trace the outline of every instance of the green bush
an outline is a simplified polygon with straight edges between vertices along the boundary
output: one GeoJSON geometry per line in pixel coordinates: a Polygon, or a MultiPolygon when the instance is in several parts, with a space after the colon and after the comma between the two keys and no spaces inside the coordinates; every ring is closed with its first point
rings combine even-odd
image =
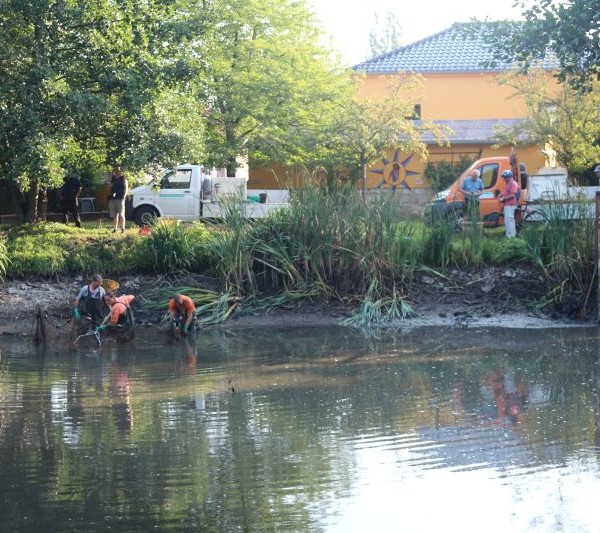
{"type": "Polygon", "coordinates": [[[174,221],[160,220],[153,226],[151,235],[147,237],[140,237],[133,252],[130,268],[147,272],[166,273],[178,270],[199,271],[207,268],[211,236],[209,231],[202,223],[195,223],[191,225],[180,225],[174,221]]]}

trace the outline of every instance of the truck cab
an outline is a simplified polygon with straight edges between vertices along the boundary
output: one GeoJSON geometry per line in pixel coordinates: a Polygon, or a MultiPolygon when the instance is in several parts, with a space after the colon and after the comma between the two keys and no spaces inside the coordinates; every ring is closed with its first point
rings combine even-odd
{"type": "Polygon", "coordinates": [[[185,164],[166,171],[159,177],[142,186],[131,189],[126,205],[126,217],[140,226],[150,225],[159,217],[173,218],[183,221],[224,218],[228,212],[229,206],[232,201],[238,202],[244,208],[244,215],[248,218],[261,218],[274,210],[287,207],[289,198],[289,191],[265,191],[247,191],[248,176],[246,167],[238,169],[235,176],[227,177],[225,169],[208,169],[200,165],[185,164]],[[278,198],[278,202],[268,202],[269,196],[278,198]]]}
{"type": "Polygon", "coordinates": [[[432,216],[438,216],[459,215],[464,211],[465,201],[461,187],[463,182],[474,169],[478,170],[484,185],[484,190],[480,197],[480,213],[482,220],[491,215],[500,211],[502,207],[497,197],[503,191],[504,182],[500,177],[505,170],[512,170],[514,178],[519,185],[521,192],[519,204],[526,202],[527,174],[525,165],[518,162],[514,154],[509,157],[504,156],[484,158],[477,160],[454,181],[450,187],[434,196],[432,207],[432,216]]]}

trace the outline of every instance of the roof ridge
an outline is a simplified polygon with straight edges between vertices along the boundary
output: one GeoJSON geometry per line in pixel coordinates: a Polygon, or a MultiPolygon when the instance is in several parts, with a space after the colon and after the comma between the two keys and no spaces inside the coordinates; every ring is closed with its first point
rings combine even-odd
{"type": "MultiPolygon", "coordinates": [[[[451,26],[417,41],[378,55],[354,65],[352,69],[360,72],[378,74],[390,74],[403,71],[408,72],[498,72],[508,69],[512,63],[494,59],[494,52],[486,42],[485,37],[489,29],[508,22],[519,22],[506,20],[494,21],[479,21],[473,19],[465,22],[454,22],[451,26]]],[[[541,60],[542,68],[555,68],[555,62],[547,56],[541,60]]]]}

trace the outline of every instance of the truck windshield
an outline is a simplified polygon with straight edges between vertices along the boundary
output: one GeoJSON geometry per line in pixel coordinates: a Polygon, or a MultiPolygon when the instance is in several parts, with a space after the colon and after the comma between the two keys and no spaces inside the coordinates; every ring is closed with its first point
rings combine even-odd
{"type": "Polygon", "coordinates": [[[161,189],[186,189],[190,188],[192,169],[178,169],[167,173],[164,175],[161,181],[161,189]]]}

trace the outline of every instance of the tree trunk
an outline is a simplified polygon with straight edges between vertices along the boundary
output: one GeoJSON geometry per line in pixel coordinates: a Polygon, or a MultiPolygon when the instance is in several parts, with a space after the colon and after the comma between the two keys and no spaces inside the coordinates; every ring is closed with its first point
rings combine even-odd
{"type": "Polygon", "coordinates": [[[41,187],[38,194],[37,205],[37,216],[38,214],[37,220],[45,221],[47,218],[47,209],[48,199],[47,190],[45,187],[41,187]]]}
{"type": "Polygon", "coordinates": [[[27,194],[27,212],[26,217],[28,222],[32,223],[38,221],[38,199],[40,191],[40,185],[38,179],[33,179],[31,183],[31,187],[27,194]]]}

